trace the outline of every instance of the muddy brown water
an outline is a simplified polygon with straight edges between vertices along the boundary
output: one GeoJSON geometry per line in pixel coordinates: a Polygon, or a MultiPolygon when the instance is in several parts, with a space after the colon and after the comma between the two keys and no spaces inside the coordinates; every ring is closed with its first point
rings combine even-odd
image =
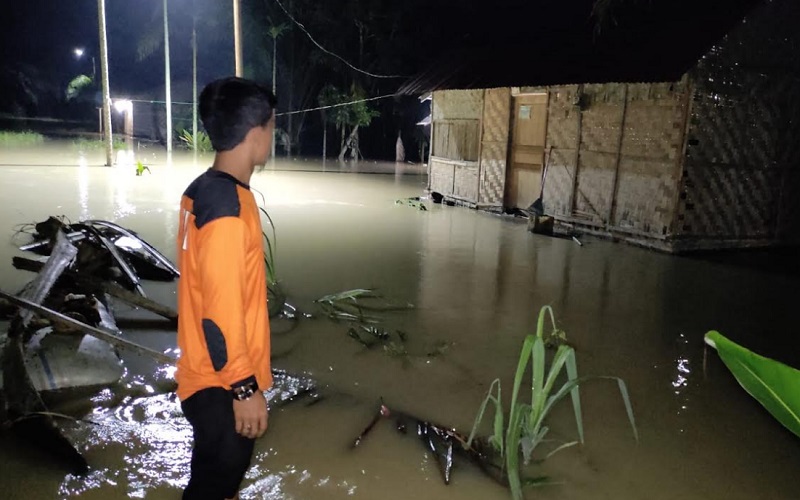
{"type": "MultiPolygon", "coordinates": [[[[588,382],[581,390],[587,443],[558,453],[534,471],[549,476],[555,484],[528,490],[529,499],[798,499],[796,475],[800,461],[800,441],[770,418],[739,386],[712,351],[704,362],[703,333],[713,328],[758,351],[800,367],[795,311],[800,279],[772,266],[757,266],[748,256],[731,262],[674,257],[587,237],[581,247],[570,240],[531,235],[521,223],[462,208],[429,204],[426,213],[394,201],[421,194],[427,182],[420,166],[368,163],[351,166],[300,160],[279,161],[253,178],[253,186],[263,193],[278,232],[277,271],[293,305],[317,314],[313,300],[325,294],[358,287],[376,287],[391,298],[416,304],[415,310],[383,314],[385,325],[408,332],[407,358],[391,357],[379,349],[367,350],[347,336],[347,327],[319,317],[302,321],[292,332],[274,334],[274,366],[318,379],[324,399],[311,407],[300,401],[272,412],[268,434],[259,442],[243,487],[242,498],[329,499],[504,499],[510,495],[471,466],[457,461],[452,483],[445,487],[435,464],[414,436],[397,434],[389,421],[382,421],[356,451],[348,446],[371,418],[380,397],[391,407],[468,431],[489,383],[500,376],[507,396],[523,335],[532,332],[538,308],[550,303],[577,352],[579,374],[622,376],[629,384],[641,440],[634,442],[614,383],[588,382]],[[439,348],[441,356],[426,355],[439,348]]],[[[209,164],[211,158],[174,154],[171,163],[156,149],[132,153],[150,165],[151,173],[136,178],[129,153],[122,153],[120,167],[100,168],[102,152],[79,155],[70,145],[54,144],[31,150],[0,150],[0,227],[7,236],[0,243],[0,289],[16,292],[31,276],[12,268],[14,226],[54,216],[109,219],[134,230],[173,258],[178,200],[185,186],[209,164]]],[[[64,431],[89,460],[92,471],[86,478],[67,476],[39,453],[6,437],[0,438],[0,498],[178,498],[187,478],[191,433],[175,401],[167,395],[128,396],[119,403],[108,389],[91,397],[85,417],[98,425],[63,423],[64,431]]],[[[160,349],[174,348],[175,334],[150,321],[150,315],[118,305],[117,316],[132,326],[127,333],[135,341],[160,349]]],[[[162,368],[147,360],[125,355],[129,382],[145,389],[162,368]]],[[[576,436],[570,407],[564,402],[550,418],[552,438],[569,441],[576,436]]],[[[146,283],[151,297],[175,306],[175,284],[146,283]]]]}

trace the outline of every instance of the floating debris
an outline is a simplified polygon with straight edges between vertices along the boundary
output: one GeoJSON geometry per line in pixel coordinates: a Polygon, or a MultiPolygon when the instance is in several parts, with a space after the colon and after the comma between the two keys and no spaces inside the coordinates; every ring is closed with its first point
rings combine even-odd
{"type": "Polygon", "coordinates": [[[405,205],[410,206],[416,208],[421,211],[428,211],[427,207],[420,199],[420,197],[411,197],[404,199],[399,199],[395,201],[395,204],[400,205],[405,205]]]}
{"type": "Polygon", "coordinates": [[[327,295],[315,301],[321,308],[327,317],[333,321],[355,323],[347,332],[348,336],[369,349],[381,344],[385,353],[397,357],[407,356],[408,352],[402,344],[407,341],[407,334],[397,329],[394,334],[388,329],[378,326],[384,320],[373,313],[412,309],[415,305],[408,303],[400,304],[389,301],[371,289],[354,289],[335,294],[327,295]],[[393,336],[399,340],[399,344],[393,340],[393,336]],[[364,311],[368,311],[374,314],[368,314],[364,311]]]}
{"type": "Polygon", "coordinates": [[[497,453],[485,438],[475,439],[468,445],[468,436],[455,429],[425,420],[397,410],[391,409],[381,400],[378,409],[369,423],[353,442],[350,449],[354,449],[362,444],[367,436],[382,418],[395,419],[395,428],[399,433],[406,434],[409,427],[416,429],[416,434],[425,447],[426,451],[432,455],[437,464],[445,484],[449,485],[451,480],[456,456],[460,456],[467,459],[478,466],[483,472],[497,482],[507,487],[508,485],[502,470],[497,453]]]}

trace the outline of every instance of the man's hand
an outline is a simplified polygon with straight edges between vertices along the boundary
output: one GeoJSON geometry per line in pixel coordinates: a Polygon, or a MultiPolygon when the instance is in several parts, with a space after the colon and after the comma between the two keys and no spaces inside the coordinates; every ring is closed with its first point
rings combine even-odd
{"type": "Polygon", "coordinates": [[[267,403],[262,391],[258,390],[249,399],[240,401],[238,400],[233,400],[233,408],[235,420],[235,429],[237,433],[247,438],[254,439],[262,436],[267,429],[268,419],[267,403]]]}

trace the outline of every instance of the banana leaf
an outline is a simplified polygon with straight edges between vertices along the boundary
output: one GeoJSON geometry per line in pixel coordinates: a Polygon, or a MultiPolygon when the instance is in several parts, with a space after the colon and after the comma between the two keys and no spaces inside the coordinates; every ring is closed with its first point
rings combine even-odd
{"type": "Polygon", "coordinates": [[[705,336],[705,342],[716,349],[723,361],[743,388],[753,397],[775,418],[795,435],[800,437],[800,371],[777,361],[761,356],[733,342],[716,331],[709,331],[705,336]]]}

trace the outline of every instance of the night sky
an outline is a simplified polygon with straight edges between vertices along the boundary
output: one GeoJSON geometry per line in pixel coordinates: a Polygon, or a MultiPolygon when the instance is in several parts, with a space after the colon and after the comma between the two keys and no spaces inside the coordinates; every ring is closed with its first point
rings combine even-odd
{"type": "MultiPolygon", "coordinates": [[[[81,73],[91,74],[91,55],[96,56],[99,73],[99,55],[97,5],[96,0],[0,0],[0,34],[2,41],[0,48],[4,68],[22,65],[34,66],[48,78],[67,80],[81,73]],[[76,47],[85,48],[85,56],[79,60],[73,52],[76,47]]],[[[153,55],[142,61],[137,61],[137,44],[146,31],[160,28],[162,1],[157,0],[117,1],[107,0],[106,5],[111,87],[115,93],[144,92],[163,85],[163,50],[159,48],[153,55]]],[[[229,2],[214,0],[196,0],[199,16],[211,16],[219,21],[218,33],[213,33],[215,40],[214,47],[202,43],[202,39],[208,32],[199,34],[200,73],[205,78],[233,72],[232,14],[229,2]]],[[[189,80],[191,76],[191,0],[170,0],[171,64],[173,80],[189,80]]]]}
{"type": "MultiPolygon", "coordinates": [[[[314,108],[323,87],[330,84],[346,91],[357,84],[367,96],[389,95],[404,89],[410,97],[373,103],[381,115],[363,132],[383,155],[391,152],[399,129],[415,135],[415,123],[424,117],[416,97],[434,88],[479,88],[543,84],[600,83],[608,81],[674,81],[755,6],[768,0],[499,0],[491,3],[451,0],[281,0],[325,48],[374,73],[405,75],[399,79],[375,79],[357,72],[315,47],[298,27],[292,24],[274,0],[242,0],[245,75],[271,86],[271,40],[264,30],[270,25],[284,23],[292,29],[278,41],[278,111],[314,108]],[[596,16],[597,5],[604,6],[606,16],[596,16]],[[360,38],[359,24],[367,28],[360,38]]],[[[19,108],[15,103],[26,100],[26,88],[48,97],[25,109],[29,116],[63,116],[63,98],[68,82],[80,74],[91,74],[94,54],[99,78],[97,0],[0,0],[0,113],[19,108]],[[73,52],[79,46],[86,51],[80,60],[73,52]]],[[[164,98],[164,73],[162,0],[106,0],[111,92],[112,97],[159,100],[164,98]],[[146,59],[137,57],[137,51],[149,34],[159,44],[146,59]]],[[[172,101],[191,101],[191,42],[192,13],[196,11],[198,22],[198,85],[234,73],[232,0],[169,0],[172,101]]],[[[320,116],[306,116],[305,138],[315,145],[322,130],[320,116]]]]}

